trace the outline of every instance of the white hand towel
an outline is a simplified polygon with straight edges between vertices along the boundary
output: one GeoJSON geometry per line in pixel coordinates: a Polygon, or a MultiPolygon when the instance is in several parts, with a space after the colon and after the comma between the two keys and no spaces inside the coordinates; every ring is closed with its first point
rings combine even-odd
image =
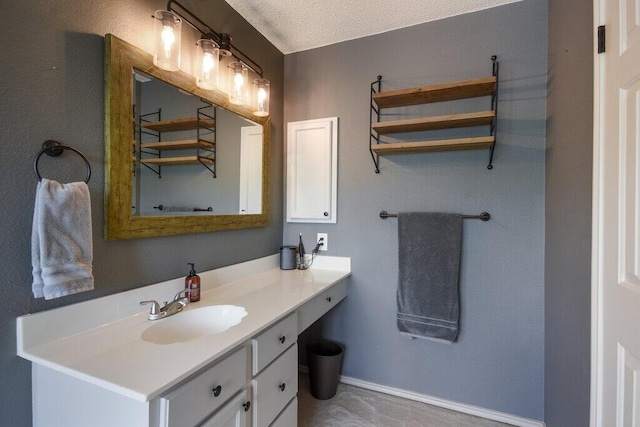
{"type": "Polygon", "coordinates": [[[63,184],[43,178],[38,184],[36,194],[32,233],[33,295],[37,298],[51,299],[93,289],[92,261],[93,255],[90,195],[86,183],[78,182],[63,184]]]}

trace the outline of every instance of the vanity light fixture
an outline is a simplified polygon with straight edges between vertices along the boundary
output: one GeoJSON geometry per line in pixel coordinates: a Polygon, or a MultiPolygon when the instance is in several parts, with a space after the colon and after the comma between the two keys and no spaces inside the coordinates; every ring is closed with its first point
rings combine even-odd
{"type": "Polygon", "coordinates": [[[154,27],[155,52],[154,57],[154,64],[163,69],[171,71],[179,71],[180,61],[181,19],[176,15],[169,11],[157,10],[154,15],[155,20],[154,27]]]}
{"type": "Polygon", "coordinates": [[[198,86],[204,89],[210,90],[218,87],[219,61],[219,47],[215,42],[207,38],[200,38],[197,43],[196,81],[198,86]]]}
{"type": "Polygon", "coordinates": [[[230,102],[237,105],[248,104],[249,100],[248,67],[240,61],[233,61],[228,66],[228,72],[229,92],[230,102]]]}
{"type": "Polygon", "coordinates": [[[229,64],[229,90],[230,102],[234,104],[252,104],[256,109],[254,115],[263,117],[269,115],[269,92],[270,82],[264,78],[262,67],[243,52],[233,45],[231,35],[223,33],[218,33],[178,2],[173,0],[167,2],[167,9],[158,11],[153,15],[156,19],[155,27],[155,48],[154,63],[161,68],[175,72],[179,69],[180,47],[180,34],[181,24],[183,20],[202,35],[197,44],[197,51],[196,80],[199,87],[210,90],[218,87],[219,69],[219,56],[231,56],[236,59],[229,64]],[[253,72],[259,76],[253,81],[253,85],[249,84],[249,71],[253,72]],[[253,101],[251,101],[250,86],[254,86],[253,101]]]}
{"type": "Polygon", "coordinates": [[[257,110],[253,115],[264,117],[269,115],[270,82],[266,79],[262,78],[258,78],[253,81],[255,96],[254,96],[256,103],[255,107],[257,110]]]}

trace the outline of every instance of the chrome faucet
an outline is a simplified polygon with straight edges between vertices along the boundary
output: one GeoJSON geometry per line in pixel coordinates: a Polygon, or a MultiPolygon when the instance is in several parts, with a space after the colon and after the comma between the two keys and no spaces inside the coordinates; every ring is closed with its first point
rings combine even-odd
{"type": "Polygon", "coordinates": [[[144,305],[151,304],[151,308],[148,317],[149,320],[155,320],[170,316],[183,310],[190,302],[188,289],[180,290],[171,302],[165,302],[162,308],[156,300],[141,301],[139,305],[144,305]],[[181,297],[182,293],[186,296],[181,297]]]}

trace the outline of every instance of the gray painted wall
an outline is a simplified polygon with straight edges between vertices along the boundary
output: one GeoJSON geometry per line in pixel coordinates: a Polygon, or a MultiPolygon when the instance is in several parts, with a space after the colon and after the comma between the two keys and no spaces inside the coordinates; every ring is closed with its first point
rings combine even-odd
{"type": "MultiPolygon", "coordinates": [[[[3,198],[0,208],[1,227],[0,252],[3,268],[0,274],[0,293],[5,297],[0,316],[0,411],[3,422],[16,426],[31,426],[30,364],[15,355],[15,318],[20,315],[69,304],[185,275],[188,271],[185,262],[194,262],[201,271],[277,253],[282,237],[283,55],[268,42],[222,0],[184,0],[185,4],[216,29],[233,35],[235,43],[261,63],[272,84],[272,172],[270,178],[271,226],[259,229],[123,241],[107,241],[103,240],[104,132],[103,35],[111,33],[151,52],[153,28],[152,12],[167,6],[165,1],[137,0],[88,1],[64,0],[53,2],[42,0],[2,1],[0,8],[4,21],[3,41],[0,45],[0,74],[3,80],[0,86],[0,157],[4,161],[0,173],[0,192],[3,198]],[[30,236],[36,181],[31,168],[33,158],[45,139],[59,139],[81,150],[91,162],[93,173],[89,187],[91,192],[94,230],[94,257],[95,291],[50,301],[35,300],[31,297],[30,236]]],[[[42,175],[59,180],[76,180],[84,176],[82,162],[69,153],[58,159],[42,158],[42,175]]]]}
{"type": "Polygon", "coordinates": [[[591,238],[593,123],[593,5],[579,0],[550,0],[549,5],[549,49],[548,71],[546,183],[545,313],[545,420],[548,427],[581,427],[589,424],[590,356],[590,300],[591,238]]]}
{"type": "Polygon", "coordinates": [[[543,419],[544,333],[544,170],[547,39],[547,10],[545,1],[527,0],[509,5],[285,56],[285,122],[333,116],[339,116],[338,221],[336,225],[284,224],[284,243],[295,243],[297,234],[302,231],[308,248],[313,245],[317,231],[329,233],[329,255],[351,256],[353,273],[349,283],[349,297],[318,326],[324,336],[346,344],[343,375],[539,420],[543,419]],[[490,55],[498,55],[501,68],[499,136],[493,171],[487,171],[488,150],[388,156],[381,159],[381,173],[376,175],[368,150],[369,122],[369,84],[381,73],[385,90],[491,75],[490,55]],[[445,211],[477,214],[486,210],[493,216],[490,222],[465,221],[461,274],[461,331],[458,343],[450,345],[401,337],[396,328],[397,231],[395,219],[382,220],[377,216],[380,211],[445,211]]]}

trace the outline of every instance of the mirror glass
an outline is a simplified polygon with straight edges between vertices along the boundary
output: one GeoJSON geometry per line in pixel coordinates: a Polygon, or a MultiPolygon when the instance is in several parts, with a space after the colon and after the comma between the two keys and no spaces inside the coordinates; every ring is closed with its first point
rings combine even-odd
{"type": "Polygon", "coordinates": [[[268,226],[268,193],[270,130],[269,117],[256,117],[252,106],[231,104],[227,94],[219,90],[205,90],[198,87],[194,77],[182,71],[168,72],[153,65],[152,55],[108,33],[105,37],[105,201],[106,215],[105,238],[120,239],[194,233],[268,226]]]}
{"type": "Polygon", "coordinates": [[[134,69],[133,92],[136,132],[133,154],[135,159],[132,171],[132,211],[133,216],[181,215],[227,215],[260,214],[262,210],[262,126],[242,116],[200,99],[161,80],[147,75],[134,69]]]}

